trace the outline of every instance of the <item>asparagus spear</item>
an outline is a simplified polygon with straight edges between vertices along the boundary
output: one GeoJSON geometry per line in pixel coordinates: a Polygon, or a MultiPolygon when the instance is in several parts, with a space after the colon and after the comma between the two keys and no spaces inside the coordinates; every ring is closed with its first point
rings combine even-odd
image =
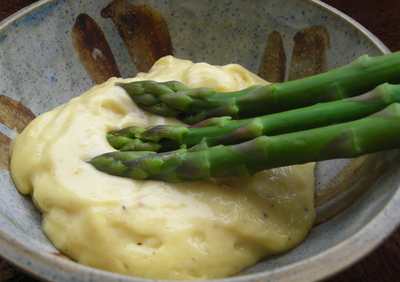
{"type": "Polygon", "coordinates": [[[395,102],[400,102],[400,85],[391,85],[386,83],[377,87],[370,92],[359,96],[337,101],[322,103],[311,106],[249,119],[237,120],[232,120],[228,117],[212,118],[191,127],[167,125],[161,125],[153,127],[143,128],[135,126],[112,132],[107,136],[109,143],[116,149],[121,150],[168,151],[183,148],[189,148],[203,141],[210,147],[221,144],[228,145],[239,143],[264,135],[275,135],[309,129],[358,119],[374,113],[395,102]]]}
{"type": "Polygon", "coordinates": [[[218,93],[214,89],[205,87],[193,89],[188,89],[183,85],[177,82],[158,83],[145,81],[146,82],[118,83],[118,85],[125,89],[132,99],[140,106],[151,113],[166,116],[174,116],[188,124],[194,124],[209,118],[219,116],[230,116],[236,119],[248,118],[312,105],[317,103],[337,100],[362,94],[383,83],[400,83],[400,51],[376,57],[362,56],[348,65],[323,73],[309,77],[281,83],[272,84],[265,86],[258,85],[243,90],[226,93],[218,93]]]}
{"type": "Polygon", "coordinates": [[[221,145],[210,147],[199,145],[189,149],[181,149],[174,151],[159,153],[144,151],[139,152],[131,151],[117,151],[98,156],[88,162],[99,170],[113,175],[127,177],[135,179],[148,179],[175,182],[198,180],[210,177],[225,177],[229,176],[244,177],[251,176],[262,170],[289,165],[339,158],[351,158],[370,153],[397,148],[399,147],[400,129],[400,104],[393,103],[381,111],[370,116],[353,121],[302,131],[273,136],[263,136],[235,145],[227,146],[221,145]]]}

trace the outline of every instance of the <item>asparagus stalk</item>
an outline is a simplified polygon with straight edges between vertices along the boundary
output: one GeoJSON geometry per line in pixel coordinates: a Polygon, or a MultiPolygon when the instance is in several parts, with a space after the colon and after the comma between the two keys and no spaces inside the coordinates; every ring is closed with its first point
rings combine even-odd
{"type": "Polygon", "coordinates": [[[171,182],[191,181],[214,177],[225,177],[229,176],[244,177],[251,176],[260,171],[277,167],[338,158],[351,158],[370,153],[397,148],[399,147],[400,129],[400,104],[394,102],[383,110],[362,119],[313,129],[272,136],[263,136],[235,145],[228,146],[220,145],[212,147],[203,146],[177,150],[163,153],[126,151],[117,151],[98,156],[88,162],[99,170],[113,175],[137,179],[147,179],[171,182]]]}
{"type": "Polygon", "coordinates": [[[396,102],[400,102],[400,85],[391,85],[386,83],[377,87],[370,92],[359,96],[333,102],[321,103],[311,106],[249,119],[237,120],[232,120],[228,117],[212,118],[191,127],[167,125],[161,125],[153,127],[143,128],[133,126],[112,132],[107,136],[109,143],[116,149],[120,150],[169,151],[181,148],[190,148],[202,142],[206,142],[208,146],[222,145],[230,145],[243,142],[264,135],[270,136],[314,128],[358,119],[369,115],[381,110],[390,104],[396,102]]]}
{"type": "Polygon", "coordinates": [[[194,124],[209,118],[221,116],[230,116],[235,119],[240,119],[254,117],[312,105],[317,103],[338,100],[362,94],[385,82],[395,84],[400,82],[400,51],[386,55],[371,57],[365,55],[360,57],[348,65],[320,74],[287,82],[272,84],[265,86],[258,85],[243,90],[226,93],[218,93],[214,89],[205,87],[193,89],[188,89],[183,85],[177,82],[158,83],[145,81],[146,82],[118,83],[138,105],[151,113],[170,117],[174,116],[188,124],[194,124]]]}

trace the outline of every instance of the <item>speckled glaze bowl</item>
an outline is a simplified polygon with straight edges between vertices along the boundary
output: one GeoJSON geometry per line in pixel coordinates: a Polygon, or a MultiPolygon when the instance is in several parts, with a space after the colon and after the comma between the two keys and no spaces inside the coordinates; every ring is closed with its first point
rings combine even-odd
{"type": "MultiPolygon", "coordinates": [[[[364,53],[373,56],[390,52],[387,48],[369,32],[348,17],[318,1],[302,0],[226,1],[222,0],[198,1],[191,0],[179,1],[99,0],[95,1],[47,0],[38,2],[4,21],[0,27],[0,256],[40,280],[59,281],[147,281],[139,278],[124,276],[86,267],[69,260],[57,251],[42,232],[40,214],[33,205],[30,198],[19,194],[11,181],[9,169],[9,148],[14,129],[20,131],[35,117],[67,101],[112,75],[133,76],[139,71],[145,71],[160,56],[171,53],[180,58],[217,64],[238,63],[272,82],[292,79],[325,71],[348,63],[364,53]]],[[[338,160],[319,163],[316,169],[316,195],[317,221],[306,241],[298,247],[287,253],[267,259],[247,269],[237,276],[215,281],[297,281],[322,279],[340,271],[375,248],[399,224],[400,198],[400,166],[395,160],[399,157],[398,151],[391,151],[350,160],[338,160]]]]}

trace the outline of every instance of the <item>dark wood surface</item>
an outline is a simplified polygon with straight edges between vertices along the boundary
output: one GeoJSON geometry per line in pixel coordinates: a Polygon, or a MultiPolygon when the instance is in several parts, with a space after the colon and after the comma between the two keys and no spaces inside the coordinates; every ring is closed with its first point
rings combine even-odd
{"type": "MultiPolygon", "coordinates": [[[[334,7],[355,19],[369,30],[375,35],[392,51],[400,51],[400,0],[325,0],[324,2],[334,7]]],[[[382,245],[362,260],[326,281],[332,282],[341,281],[345,282],[352,281],[400,281],[400,226],[393,234],[382,243],[382,245]]],[[[0,21],[28,5],[35,2],[35,0],[0,0],[1,5],[0,14],[0,21]]],[[[0,259],[0,282],[7,281],[35,281],[12,267],[0,259]]]]}

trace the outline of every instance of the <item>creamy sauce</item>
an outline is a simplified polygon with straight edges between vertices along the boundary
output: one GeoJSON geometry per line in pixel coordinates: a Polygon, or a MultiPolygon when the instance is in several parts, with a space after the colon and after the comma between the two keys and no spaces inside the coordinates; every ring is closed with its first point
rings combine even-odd
{"type": "Polygon", "coordinates": [[[261,172],[251,179],[234,178],[173,184],[154,181],[138,181],[111,176],[98,171],[85,162],[90,158],[114,150],[106,140],[106,132],[134,125],[145,127],[158,124],[181,124],[177,120],[150,115],[138,108],[121,88],[114,86],[115,82],[150,79],[159,81],[178,80],[190,87],[206,86],[215,88],[219,91],[230,91],[267,83],[238,65],[218,67],[202,63],[197,64],[168,56],[159,60],[150,71],[128,80],[113,78],[63,105],[38,117],[20,134],[13,140],[12,150],[11,173],[16,186],[21,193],[31,195],[35,204],[43,214],[43,229],[56,248],[78,262],[92,267],[135,276],[162,279],[200,279],[224,277],[235,274],[269,255],[284,252],[296,246],[305,239],[315,219],[313,196],[314,192],[313,164],[280,168],[261,172]]]}

